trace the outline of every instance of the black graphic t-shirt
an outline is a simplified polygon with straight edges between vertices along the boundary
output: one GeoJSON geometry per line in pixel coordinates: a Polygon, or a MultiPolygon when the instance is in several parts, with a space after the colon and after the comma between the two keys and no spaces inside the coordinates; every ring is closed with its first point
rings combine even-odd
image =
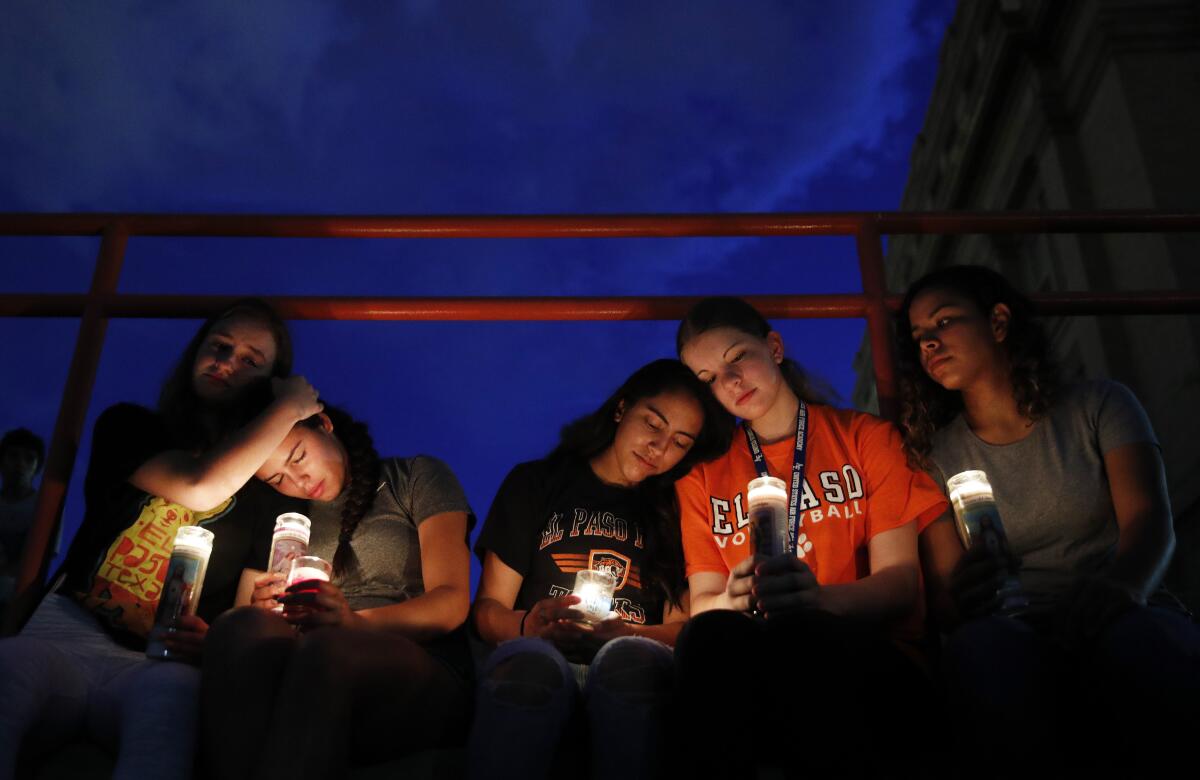
{"type": "Polygon", "coordinates": [[[657,588],[642,586],[647,508],[635,490],[602,483],[586,462],[572,460],[556,463],[543,460],[519,464],[510,472],[501,485],[474,549],[482,561],[489,549],[524,578],[513,608],[520,610],[530,609],[540,599],[571,594],[578,570],[608,568],[618,578],[613,608],[627,622],[639,624],[661,624],[664,604],[657,588]]]}

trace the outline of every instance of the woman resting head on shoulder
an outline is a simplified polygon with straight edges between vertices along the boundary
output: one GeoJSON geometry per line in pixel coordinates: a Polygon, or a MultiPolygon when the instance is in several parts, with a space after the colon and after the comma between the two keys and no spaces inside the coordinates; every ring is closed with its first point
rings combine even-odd
{"type": "Polygon", "coordinates": [[[1128,388],[1106,379],[1059,387],[1054,363],[1030,302],[1000,274],[983,267],[953,266],[931,272],[908,288],[899,314],[897,335],[901,357],[902,425],[908,452],[941,482],[968,469],[986,472],[1008,544],[998,552],[974,541],[966,551],[951,533],[927,549],[953,597],[954,615],[961,624],[946,644],[945,663],[952,701],[961,711],[965,739],[982,754],[993,754],[1001,773],[1024,768],[1041,753],[1060,750],[1074,738],[1062,732],[1061,723],[1088,723],[1099,729],[1120,720],[1123,734],[1105,755],[1130,768],[1152,758],[1145,745],[1183,744],[1162,736],[1178,728],[1198,694],[1195,664],[1200,634],[1180,609],[1166,606],[1158,587],[1175,543],[1160,448],[1144,411],[1128,388]],[[970,742],[983,723],[1020,722],[1025,733],[1043,738],[1023,741],[1013,750],[970,742]]]}
{"type": "Polygon", "coordinates": [[[657,360],[637,370],[593,412],[566,426],[554,451],[545,459],[517,465],[502,483],[475,548],[484,565],[473,613],[475,626],[484,641],[499,645],[484,664],[470,746],[472,776],[547,776],[577,699],[583,699],[589,714],[596,776],[640,777],[651,771],[659,725],[673,668],[669,648],[687,615],[687,599],[673,483],[695,463],[726,448],[731,421],[689,371],[676,360],[657,360]],[[578,570],[605,569],[616,579],[611,617],[584,615],[579,597],[571,595],[578,570]],[[587,675],[582,691],[576,678],[587,675]]]}
{"type": "Polygon", "coordinates": [[[241,777],[266,770],[304,777],[329,777],[352,764],[372,763],[460,738],[465,731],[470,691],[470,657],[462,627],[469,607],[469,552],[466,539],[474,519],[460,484],[447,466],[432,457],[379,458],[366,425],[329,405],[322,412],[296,424],[257,471],[257,477],[282,494],[308,500],[311,524],[308,554],[332,562],[332,581],[306,581],[282,589],[281,575],[267,574],[256,580],[253,605],[229,612],[215,624],[206,650],[202,691],[204,752],[215,777],[241,777]]]}
{"type": "MultiPolygon", "coordinates": [[[[712,462],[699,465],[677,485],[681,509],[683,545],[694,615],[677,648],[684,711],[711,706],[713,680],[726,679],[736,669],[738,706],[750,712],[793,712],[799,699],[823,709],[817,742],[831,749],[805,759],[824,772],[850,773],[839,757],[869,761],[889,754],[840,743],[848,733],[833,726],[885,702],[904,700],[915,709],[922,694],[922,672],[892,642],[897,639],[915,657],[924,633],[917,547],[918,531],[947,513],[947,502],[927,476],[909,469],[895,427],[875,417],[818,404],[803,371],[786,356],[784,339],[754,307],[739,298],[717,297],[696,304],[678,327],[677,346],[682,361],[705,383],[724,408],[743,421],[728,450],[712,462]],[[748,503],[748,482],[764,475],[782,479],[788,494],[786,518],[791,549],[768,557],[754,554],[748,503]],[[800,669],[821,673],[799,675],[800,669]]],[[[736,753],[720,749],[691,756],[695,770],[714,774],[736,771],[736,753]]],[[[769,724],[780,731],[763,734],[758,744],[786,746],[798,720],[781,717],[769,724]]],[[[765,750],[758,758],[767,763],[789,761],[783,750],[765,750]]],[[[898,750],[907,732],[899,728],[888,732],[898,750]]]]}

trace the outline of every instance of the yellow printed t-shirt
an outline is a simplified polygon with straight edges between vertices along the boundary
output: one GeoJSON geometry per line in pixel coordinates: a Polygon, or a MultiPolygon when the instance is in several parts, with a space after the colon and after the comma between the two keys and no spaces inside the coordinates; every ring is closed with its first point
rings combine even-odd
{"type": "Polygon", "coordinates": [[[97,614],[111,626],[141,637],[147,636],[153,624],[155,611],[161,594],[177,529],[223,514],[233,503],[234,499],[228,499],[212,511],[198,513],[157,496],[148,496],[136,521],[117,536],[99,562],[87,592],[78,594],[79,602],[97,614]]]}

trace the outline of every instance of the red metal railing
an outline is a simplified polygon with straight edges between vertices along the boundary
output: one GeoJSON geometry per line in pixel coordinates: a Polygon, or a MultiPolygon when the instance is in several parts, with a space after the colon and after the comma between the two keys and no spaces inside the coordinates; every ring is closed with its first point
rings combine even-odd
{"type": "MultiPolygon", "coordinates": [[[[863,293],[755,296],[748,298],[769,318],[866,318],[881,414],[895,417],[896,382],[888,319],[900,299],[886,289],[881,235],[895,234],[1200,232],[1200,213],[1135,212],[1053,213],[863,213],[820,214],[606,215],[374,217],[224,215],[67,214],[0,214],[0,235],[103,236],[90,291],[85,294],[0,294],[0,316],[81,316],[80,328],[46,463],[35,516],[19,566],[15,595],[4,620],[5,634],[18,628],[40,590],[49,542],[63,508],[109,319],[131,317],[200,317],[212,311],[224,296],[121,295],[116,292],[127,239],[134,236],[340,238],[587,238],[846,235],[856,238],[863,293]]],[[[295,319],[380,320],[619,320],[680,318],[695,299],[682,297],[504,298],[389,298],[297,296],[269,299],[285,317],[295,319]]],[[[1155,314],[1200,312],[1200,290],[1125,293],[1059,293],[1032,297],[1043,312],[1054,314],[1155,314]]]]}

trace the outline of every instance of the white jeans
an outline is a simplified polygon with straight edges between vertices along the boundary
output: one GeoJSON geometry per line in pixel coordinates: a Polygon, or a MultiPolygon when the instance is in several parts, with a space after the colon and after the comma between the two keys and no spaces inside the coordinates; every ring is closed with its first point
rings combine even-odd
{"type": "Polygon", "coordinates": [[[18,637],[0,641],[0,780],[12,779],[23,743],[45,750],[86,735],[117,753],[114,780],[142,778],[190,778],[193,771],[200,671],[188,664],[147,660],[142,653],[124,648],[108,635],[93,615],[67,597],[51,593],[41,605],[18,637]]]}

